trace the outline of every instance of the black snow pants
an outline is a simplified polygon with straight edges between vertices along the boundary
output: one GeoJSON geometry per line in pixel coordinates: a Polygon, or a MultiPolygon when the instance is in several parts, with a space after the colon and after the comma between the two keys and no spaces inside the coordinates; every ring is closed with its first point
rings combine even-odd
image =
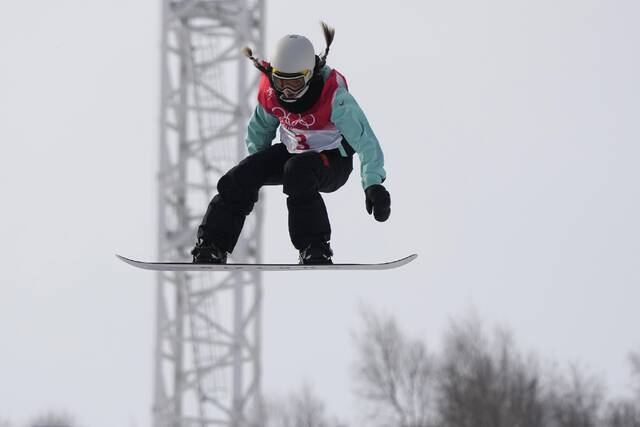
{"type": "Polygon", "coordinates": [[[308,152],[297,154],[290,154],[283,143],[278,143],[247,157],[221,177],[217,186],[218,193],[210,203],[198,231],[198,238],[214,244],[219,248],[232,253],[240,234],[246,217],[252,210],[261,187],[268,184],[283,184],[283,192],[287,195],[288,221],[290,237],[294,247],[300,250],[305,248],[312,242],[329,241],[331,234],[330,224],[326,208],[320,192],[329,193],[335,191],[345,184],[353,168],[352,148],[347,145],[349,156],[343,157],[337,149],[320,152],[308,152]]]}

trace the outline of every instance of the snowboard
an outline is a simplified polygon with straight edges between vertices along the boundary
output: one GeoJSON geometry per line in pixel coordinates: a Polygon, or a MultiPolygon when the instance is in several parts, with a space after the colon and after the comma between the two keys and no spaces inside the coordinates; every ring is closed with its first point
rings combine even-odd
{"type": "Polygon", "coordinates": [[[393,261],[380,263],[358,264],[340,264],[318,265],[284,264],[196,264],[188,262],[147,262],[130,259],[116,254],[117,258],[126,263],[135,267],[148,270],[163,271],[187,271],[191,272],[206,271],[273,271],[342,270],[385,270],[397,268],[405,265],[411,262],[417,258],[417,254],[413,254],[403,258],[393,261]]]}

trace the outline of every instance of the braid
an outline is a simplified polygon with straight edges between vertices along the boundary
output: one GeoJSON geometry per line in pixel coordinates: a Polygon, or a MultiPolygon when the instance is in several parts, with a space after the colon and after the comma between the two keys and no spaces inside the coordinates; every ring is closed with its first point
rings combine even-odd
{"type": "Polygon", "coordinates": [[[244,46],[241,51],[245,56],[251,60],[255,67],[263,73],[267,75],[269,75],[269,71],[258,59],[253,56],[253,52],[248,46],[244,46]]]}
{"type": "Polygon", "coordinates": [[[331,27],[327,24],[321,20],[321,25],[326,44],[325,52],[320,56],[320,61],[319,68],[322,68],[326,63],[326,59],[328,55],[330,47],[333,41],[335,34],[335,29],[331,27]]]}

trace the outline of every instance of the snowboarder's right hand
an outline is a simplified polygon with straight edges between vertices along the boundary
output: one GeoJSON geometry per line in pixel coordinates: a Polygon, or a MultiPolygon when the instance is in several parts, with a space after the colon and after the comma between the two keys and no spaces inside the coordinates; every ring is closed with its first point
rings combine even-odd
{"type": "Polygon", "coordinates": [[[375,184],[365,188],[365,198],[366,209],[369,214],[373,214],[375,219],[380,222],[386,221],[390,215],[390,207],[391,201],[389,192],[380,184],[375,184]]]}

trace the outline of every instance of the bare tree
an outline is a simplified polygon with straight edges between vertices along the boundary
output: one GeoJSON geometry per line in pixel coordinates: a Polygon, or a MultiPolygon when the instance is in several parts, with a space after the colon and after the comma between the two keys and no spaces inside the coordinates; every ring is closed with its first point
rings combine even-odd
{"type": "Polygon", "coordinates": [[[635,382],[635,389],[637,400],[640,405],[640,351],[636,352],[629,353],[629,362],[631,366],[631,373],[632,377],[635,382]]]}
{"type": "Polygon", "coordinates": [[[601,415],[605,403],[602,385],[594,378],[587,376],[582,369],[572,366],[568,375],[552,380],[549,384],[546,397],[547,425],[554,427],[595,427],[601,424],[601,415]]]}
{"type": "Polygon", "coordinates": [[[30,423],[30,427],[74,427],[77,425],[73,417],[67,413],[59,412],[54,412],[52,411],[41,415],[37,417],[30,423]]]}
{"type": "Polygon", "coordinates": [[[636,380],[637,397],[627,400],[607,401],[600,381],[575,365],[567,372],[541,368],[536,358],[518,352],[510,332],[499,328],[491,334],[486,333],[477,315],[473,314],[451,323],[445,338],[442,352],[436,356],[429,354],[423,342],[410,340],[402,333],[393,318],[383,317],[365,309],[362,314],[364,329],[356,335],[358,357],[355,366],[356,393],[369,407],[373,425],[407,427],[640,427],[640,351],[629,356],[633,376],[636,380]]]}
{"type": "Polygon", "coordinates": [[[383,318],[367,309],[362,309],[362,317],[365,329],[354,337],[358,346],[358,357],[354,369],[357,395],[372,409],[370,416],[374,424],[386,426],[413,427],[433,427],[433,411],[435,376],[435,368],[434,363],[423,342],[409,340],[401,332],[392,318],[383,318]]]}
{"type": "Polygon", "coordinates": [[[603,424],[607,427],[640,427],[640,408],[634,402],[628,401],[620,401],[616,402],[610,403],[605,414],[603,424]]]}
{"type": "Polygon", "coordinates": [[[510,334],[504,331],[497,330],[492,341],[483,330],[483,326],[476,315],[468,318],[452,322],[444,341],[444,346],[439,373],[439,388],[438,411],[441,427],[532,427],[543,426],[544,407],[537,366],[531,358],[525,359],[516,350],[510,334]]]}
{"type": "Polygon", "coordinates": [[[297,392],[291,394],[286,400],[278,399],[272,399],[266,405],[263,423],[258,424],[264,427],[341,427],[341,425],[337,420],[329,418],[325,412],[325,406],[321,399],[314,394],[310,386],[305,385],[297,392]]]}
{"type": "Polygon", "coordinates": [[[635,396],[630,399],[624,399],[609,403],[604,418],[604,425],[607,427],[640,427],[640,352],[634,352],[629,355],[629,362],[631,370],[631,376],[634,382],[635,396]]]}

